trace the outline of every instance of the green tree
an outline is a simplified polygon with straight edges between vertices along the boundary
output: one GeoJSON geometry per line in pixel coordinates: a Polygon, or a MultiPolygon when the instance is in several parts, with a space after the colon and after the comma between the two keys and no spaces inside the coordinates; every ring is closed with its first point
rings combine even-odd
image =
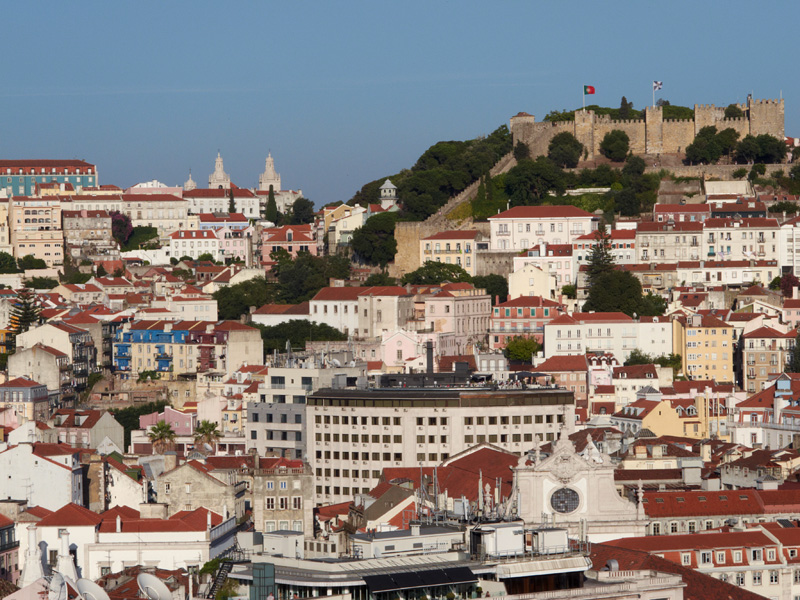
{"type": "Polygon", "coordinates": [[[139,416],[162,412],[166,406],[170,406],[170,403],[166,401],[158,401],[160,402],[142,404],[119,409],[109,409],[117,423],[123,426],[124,434],[124,447],[129,447],[130,443],[131,431],[139,429],[139,416]]]}
{"type": "Polygon", "coordinates": [[[665,303],[656,296],[649,295],[643,298],[641,285],[638,279],[627,271],[614,270],[603,274],[596,278],[595,282],[590,288],[588,298],[583,307],[583,312],[623,312],[628,315],[650,316],[665,308],[665,303]]]}
{"type": "Polygon", "coordinates": [[[213,298],[217,301],[219,318],[225,320],[237,320],[243,315],[248,313],[250,307],[260,307],[274,301],[275,291],[276,286],[267,282],[264,277],[258,277],[230,286],[223,287],[212,294],[213,298]]]}
{"type": "Polygon", "coordinates": [[[614,198],[615,208],[622,216],[638,216],[641,212],[641,203],[634,190],[630,187],[626,187],[617,193],[614,198]]]}
{"type": "Polygon", "coordinates": [[[747,135],[738,143],[736,150],[736,160],[741,163],[749,163],[754,162],[758,159],[760,151],[759,143],[753,135],[747,135]]]}
{"type": "Polygon", "coordinates": [[[530,149],[526,143],[519,141],[514,147],[513,153],[514,157],[518,162],[523,160],[530,159],[530,149]]]}
{"type": "Polygon", "coordinates": [[[271,353],[275,351],[284,352],[288,341],[293,349],[305,349],[307,341],[346,341],[349,337],[342,332],[326,324],[321,324],[306,320],[291,320],[274,326],[254,325],[260,330],[265,353],[271,353]]]}
{"type": "Polygon", "coordinates": [[[757,163],[752,166],[750,173],[748,175],[748,179],[754,180],[766,174],[766,165],[762,163],[757,163]]]}
{"type": "Polygon", "coordinates": [[[397,244],[394,234],[398,214],[393,212],[382,212],[371,216],[362,227],[355,230],[351,239],[350,245],[356,256],[368,264],[385,266],[394,259],[397,249],[397,244]]]}
{"type": "Polygon", "coordinates": [[[717,162],[722,155],[722,149],[720,144],[717,140],[717,129],[713,126],[708,126],[702,128],[698,133],[693,142],[687,146],[685,152],[687,161],[693,164],[713,164],[717,162]]]}
{"type": "Polygon", "coordinates": [[[594,287],[597,281],[601,276],[614,271],[615,265],[615,261],[611,251],[611,235],[604,220],[602,220],[599,225],[595,235],[597,242],[592,248],[588,256],[587,273],[587,281],[589,287],[594,287]]]}
{"type": "Polygon", "coordinates": [[[53,278],[43,277],[34,277],[24,282],[25,286],[34,289],[52,289],[58,286],[59,284],[58,280],[53,278]]]}
{"type": "Polygon", "coordinates": [[[17,263],[13,256],[11,254],[4,252],[0,252],[0,273],[14,273],[18,272],[17,263]]]}
{"type": "Polygon", "coordinates": [[[561,292],[563,296],[569,299],[577,299],[577,286],[573,284],[563,285],[561,289],[561,292]]]}
{"type": "Polygon", "coordinates": [[[507,300],[508,294],[508,280],[504,277],[498,274],[492,274],[483,276],[473,276],[472,283],[475,288],[484,289],[491,297],[492,306],[499,297],[501,303],[507,300]]]}
{"type": "Polygon", "coordinates": [[[769,283],[768,287],[770,290],[777,291],[781,289],[781,280],[782,280],[781,276],[777,276],[769,283]]]}
{"type": "Polygon", "coordinates": [[[505,350],[506,358],[511,361],[523,361],[531,363],[534,355],[541,350],[541,346],[535,338],[527,338],[520,336],[516,336],[507,342],[505,350]]]}
{"type": "Polygon", "coordinates": [[[200,255],[199,255],[197,259],[198,262],[210,262],[214,263],[215,261],[213,255],[210,253],[204,253],[200,255]]]}
{"type": "Polygon", "coordinates": [[[576,168],[585,149],[582,143],[575,138],[570,132],[563,132],[554,136],[549,144],[547,156],[556,164],[563,168],[576,168]]]}
{"type": "Polygon", "coordinates": [[[301,197],[296,199],[292,205],[290,224],[297,225],[313,223],[314,219],[314,210],[313,203],[309,200],[303,197],[301,197]]]}
{"type": "Polygon", "coordinates": [[[727,156],[732,154],[735,150],[739,139],[739,134],[734,128],[726,128],[718,133],[715,139],[723,155],[727,156]]]}
{"type": "Polygon", "coordinates": [[[745,168],[740,168],[733,171],[732,176],[736,179],[741,179],[747,176],[747,169],[745,168]]]}
{"type": "Polygon", "coordinates": [[[317,257],[305,252],[299,252],[293,261],[285,254],[275,254],[271,255],[275,261],[271,271],[278,281],[275,301],[289,303],[300,303],[311,299],[319,290],[328,285],[331,278],[338,279],[348,279],[350,275],[350,260],[343,256],[335,256],[317,257]]]}
{"type": "Polygon", "coordinates": [[[615,129],[606,134],[600,144],[600,152],[609,159],[615,162],[623,162],[629,151],[629,136],[623,131],[615,129]]]}
{"type": "Polygon", "coordinates": [[[203,420],[195,426],[194,439],[196,446],[208,445],[215,451],[218,442],[222,436],[222,434],[218,428],[217,423],[207,420],[203,420]]]}
{"type": "Polygon", "coordinates": [[[622,169],[622,174],[630,178],[637,178],[643,175],[646,167],[645,161],[641,157],[630,154],[626,157],[625,164],[622,169]]]}
{"type": "Polygon", "coordinates": [[[626,120],[631,118],[631,114],[633,107],[633,103],[628,101],[624,95],[621,99],[618,117],[621,120],[626,120]]]}
{"type": "Polygon", "coordinates": [[[461,266],[431,261],[427,261],[420,268],[404,275],[401,280],[402,285],[410,284],[413,285],[437,285],[446,282],[454,283],[461,282],[471,282],[471,277],[461,266]]]}
{"type": "Polygon", "coordinates": [[[152,445],[154,454],[162,454],[167,451],[173,449],[175,445],[176,434],[169,423],[162,420],[153,425],[147,434],[148,438],[152,445]]]}
{"type": "Polygon", "coordinates": [[[726,108],[724,112],[724,118],[727,119],[740,118],[744,116],[742,109],[738,105],[734,104],[729,104],[726,108]]]}
{"type": "Polygon", "coordinates": [[[46,269],[48,264],[42,259],[36,258],[32,255],[27,255],[17,260],[20,271],[42,269],[46,269]]]}
{"type": "Polygon", "coordinates": [[[105,277],[107,274],[105,267],[101,264],[97,266],[96,272],[96,276],[99,277],[105,277]]]}
{"type": "Polygon", "coordinates": [[[235,213],[236,211],[236,205],[234,195],[234,191],[232,187],[229,190],[229,196],[228,213],[235,213]]]}
{"type": "Polygon", "coordinates": [[[758,162],[770,164],[781,163],[786,158],[787,148],[784,140],[778,138],[768,134],[762,134],[755,137],[759,149],[759,153],[757,158],[758,162]]]}
{"type": "Polygon", "coordinates": [[[786,368],[786,372],[791,373],[800,373],[800,330],[799,328],[790,356],[789,361],[786,368]]]}
{"type": "Polygon", "coordinates": [[[552,191],[559,195],[563,194],[565,186],[562,170],[546,157],[540,156],[534,161],[526,160],[513,167],[505,176],[505,188],[512,206],[519,206],[538,205],[552,191]]]}
{"type": "Polygon", "coordinates": [[[11,308],[8,330],[6,337],[6,346],[7,354],[13,354],[16,347],[16,336],[29,330],[31,326],[39,324],[40,320],[41,308],[34,292],[30,289],[26,287],[18,291],[14,303],[11,308]]]}
{"type": "Polygon", "coordinates": [[[265,212],[265,216],[266,220],[273,223],[277,223],[278,217],[278,212],[273,187],[274,186],[270,185],[269,190],[267,203],[265,212]]]}
{"type": "Polygon", "coordinates": [[[390,276],[385,272],[378,273],[374,273],[369,276],[364,283],[365,286],[392,286],[396,285],[396,279],[390,276]]]}

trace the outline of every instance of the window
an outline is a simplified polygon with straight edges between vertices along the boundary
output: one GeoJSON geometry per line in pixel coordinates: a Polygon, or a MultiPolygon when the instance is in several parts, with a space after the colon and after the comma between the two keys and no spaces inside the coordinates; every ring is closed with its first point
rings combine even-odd
{"type": "Polygon", "coordinates": [[[740,573],[736,573],[736,585],[740,586],[744,586],[745,584],[745,577],[744,573],[738,572],[740,573]]]}
{"type": "Polygon", "coordinates": [[[719,564],[724,564],[725,562],[725,552],[717,552],[716,555],[716,562],[719,564]]]}
{"type": "Polygon", "coordinates": [[[760,571],[754,571],[752,574],[752,582],[754,586],[756,586],[761,585],[762,581],[762,572],[760,571]]]}
{"type": "Polygon", "coordinates": [[[775,584],[779,583],[779,573],[777,570],[773,570],[769,572],[770,582],[770,584],[775,584]]]}
{"type": "Polygon", "coordinates": [[[712,564],[712,552],[710,551],[703,551],[700,556],[701,560],[701,564],[712,564]]]}
{"type": "Polygon", "coordinates": [[[690,553],[682,553],[681,556],[681,564],[685,566],[690,566],[691,564],[691,557],[690,553]]]}

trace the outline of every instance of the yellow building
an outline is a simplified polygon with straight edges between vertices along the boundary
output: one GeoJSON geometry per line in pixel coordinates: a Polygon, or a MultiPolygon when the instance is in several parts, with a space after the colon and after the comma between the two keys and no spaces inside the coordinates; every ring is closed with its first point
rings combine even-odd
{"type": "Polygon", "coordinates": [[[48,267],[63,265],[63,237],[61,211],[61,205],[58,197],[36,198],[14,196],[9,202],[9,218],[10,240],[15,257],[20,258],[31,255],[36,258],[43,259],[48,267]]]}
{"type": "Polygon", "coordinates": [[[457,230],[440,232],[420,240],[420,267],[427,261],[458,265],[468,272],[471,276],[475,276],[475,248],[479,233],[477,230],[457,230]]]}
{"type": "Polygon", "coordinates": [[[673,343],[674,353],[679,354],[683,357],[681,375],[694,380],[713,380],[719,383],[730,383],[734,381],[733,360],[734,346],[736,339],[735,328],[714,316],[697,314],[686,317],[679,317],[673,320],[673,343]]]}
{"type": "Polygon", "coordinates": [[[669,400],[652,400],[640,398],[611,416],[611,425],[626,433],[636,435],[643,430],[647,429],[657,436],[683,436],[683,423],[669,400]]]}

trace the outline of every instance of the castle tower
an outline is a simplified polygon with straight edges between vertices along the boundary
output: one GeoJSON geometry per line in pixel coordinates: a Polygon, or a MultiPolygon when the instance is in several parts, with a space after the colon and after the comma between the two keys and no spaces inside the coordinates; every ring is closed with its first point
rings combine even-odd
{"type": "Polygon", "coordinates": [[[661,154],[663,151],[663,110],[661,106],[649,107],[645,107],[645,130],[646,134],[645,147],[646,154],[661,154]]]}
{"type": "Polygon", "coordinates": [[[512,137],[512,141],[515,146],[520,141],[527,143],[529,139],[534,133],[535,120],[535,116],[525,112],[519,112],[518,114],[511,117],[509,126],[512,137]]]}
{"type": "Polygon", "coordinates": [[[227,173],[224,172],[223,160],[219,151],[215,163],[215,170],[209,177],[209,188],[230,189],[231,185],[231,180],[227,173]]]}
{"type": "Polygon", "coordinates": [[[594,133],[595,125],[595,113],[591,110],[576,110],[575,114],[574,129],[575,127],[574,135],[578,141],[582,143],[588,153],[588,158],[592,158],[597,154],[600,141],[598,139],[598,147],[595,146],[595,137],[594,133]]]}
{"type": "Polygon", "coordinates": [[[750,133],[755,136],[763,134],[768,134],[783,140],[785,136],[784,123],[784,99],[773,99],[759,100],[748,97],[748,108],[750,124],[750,133]]]}
{"type": "Polygon", "coordinates": [[[269,152],[265,164],[265,170],[259,177],[259,190],[268,191],[271,185],[275,193],[282,189],[281,184],[281,176],[276,172],[273,158],[269,152]]]}
{"type": "Polygon", "coordinates": [[[190,169],[189,178],[183,185],[184,191],[189,191],[193,190],[197,188],[197,184],[196,183],[193,179],[191,174],[191,170],[190,169]]]}

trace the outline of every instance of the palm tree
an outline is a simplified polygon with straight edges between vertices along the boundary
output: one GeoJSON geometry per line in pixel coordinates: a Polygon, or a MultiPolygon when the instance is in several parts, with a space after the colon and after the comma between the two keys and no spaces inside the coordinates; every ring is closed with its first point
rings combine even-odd
{"type": "Polygon", "coordinates": [[[163,420],[156,423],[147,434],[153,446],[154,453],[163,454],[165,451],[173,448],[176,435],[170,424],[163,420]]]}
{"type": "Polygon", "coordinates": [[[221,432],[217,429],[217,423],[206,420],[202,420],[196,427],[194,437],[196,445],[207,444],[216,449],[216,444],[222,436],[221,432]]]}

